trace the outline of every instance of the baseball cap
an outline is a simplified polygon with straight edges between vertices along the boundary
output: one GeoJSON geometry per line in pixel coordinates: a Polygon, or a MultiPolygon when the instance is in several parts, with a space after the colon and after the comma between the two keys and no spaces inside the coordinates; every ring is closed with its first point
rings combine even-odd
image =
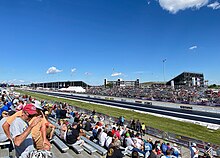
{"type": "Polygon", "coordinates": [[[25,110],[28,114],[32,115],[37,114],[36,107],[32,104],[27,104],[23,109],[24,112],[25,110]]]}
{"type": "Polygon", "coordinates": [[[192,143],[192,146],[196,147],[196,143],[192,143]]]}
{"type": "Polygon", "coordinates": [[[179,146],[175,143],[172,145],[175,147],[179,146]]]}

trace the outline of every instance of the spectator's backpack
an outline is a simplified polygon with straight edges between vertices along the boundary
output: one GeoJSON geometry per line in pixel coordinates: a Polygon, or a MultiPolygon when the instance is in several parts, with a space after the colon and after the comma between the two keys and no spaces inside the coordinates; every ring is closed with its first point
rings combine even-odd
{"type": "Polygon", "coordinates": [[[27,158],[53,158],[53,156],[52,152],[45,150],[34,150],[30,152],[27,156],[27,158]]]}

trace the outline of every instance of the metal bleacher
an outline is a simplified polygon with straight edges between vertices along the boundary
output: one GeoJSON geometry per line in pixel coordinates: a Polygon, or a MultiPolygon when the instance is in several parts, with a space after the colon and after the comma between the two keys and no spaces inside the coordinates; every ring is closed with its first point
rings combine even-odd
{"type": "Polygon", "coordinates": [[[57,127],[55,130],[55,132],[56,136],[54,137],[53,142],[56,146],[58,146],[59,149],[65,152],[70,148],[72,148],[75,153],[80,154],[81,154],[81,152],[85,150],[87,153],[92,154],[97,151],[95,148],[90,145],[86,143],[83,144],[82,147],[78,145],[74,145],[65,143],[61,140],[62,139],[58,137],[60,137],[60,129],[59,131],[60,126],[57,124],[55,119],[51,118],[49,118],[49,121],[57,127]]]}

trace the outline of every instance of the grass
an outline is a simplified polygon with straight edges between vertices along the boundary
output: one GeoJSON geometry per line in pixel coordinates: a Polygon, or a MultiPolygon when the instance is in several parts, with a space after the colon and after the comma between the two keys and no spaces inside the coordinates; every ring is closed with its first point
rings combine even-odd
{"type": "Polygon", "coordinates": [[[183,122],[178,121],[166,118],[158,117],[152,115],[135,112],[131,110],[127,110],[109,107],[104,106],[95,104],[88,103],[77,101],[66,99],[49,96],[42,94],[17,90],[16,91],[18,92],[29,95],[37,99],[54,101],[61,102],[65,102],[71,105],[79,107],[84,109],[91,110],[95,109],[96,111],[104,114],[113,116],[115,117],[124,116],[126,120],[130,120],[132,118],[136,120],[138,119],[142,122],[143,122],[148,126],[164,131],[169,132],[183,136],[185,136],[203,141],[212,143],[218,145],[220,145],[220,130],[210,130],[205,127],[191,123],[183,122]]]}

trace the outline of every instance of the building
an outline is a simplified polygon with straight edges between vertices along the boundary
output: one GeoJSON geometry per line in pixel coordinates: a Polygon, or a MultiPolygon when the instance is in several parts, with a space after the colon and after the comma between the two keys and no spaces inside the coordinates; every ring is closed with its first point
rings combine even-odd
{"type": "Polygon", "coordinates": [[[124,81],[121,79],[119,79],[115,81],[109,81],[106,79],[104,79],[104,85],[105,89],[107,87],[139,87],[140,86],[139,79],[138,79],[135,81],[124,81]]]}
{"type": "Polygon", "coordinates": [[[33,83],[30,85],[32,89],[33,88],[47,88],[54,89],[67,88],[71,86],[79,86],[85,88],[89,87],[91,86],[82,81],[58,81],[56,82],[47,82],[37,83],[33,83]]]}
{"type": "Polygon", "coordinates": [[[169,85],[175,87],[185,86],[189,86],[189,87],[191,86],[204,87],[204,75],[201,73],[200,73],[184,72],[174,78],[167,82],[166,85],[169,85]]]}

